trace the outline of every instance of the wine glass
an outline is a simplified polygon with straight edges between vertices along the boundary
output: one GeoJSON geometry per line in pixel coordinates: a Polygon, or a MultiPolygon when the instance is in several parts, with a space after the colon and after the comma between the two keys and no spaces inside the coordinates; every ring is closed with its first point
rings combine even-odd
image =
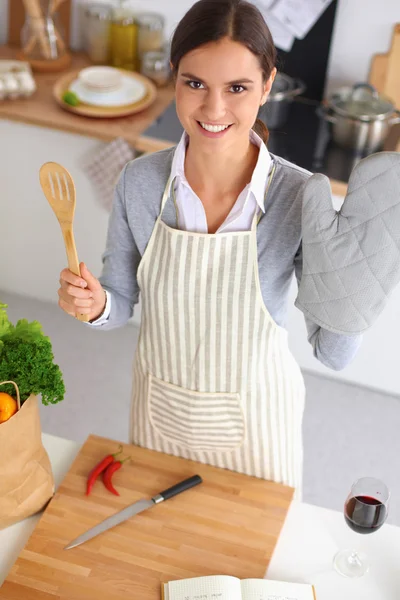
{"type": "MultiPolygon", "coordinates": [[[[365,477],[357,480],[353,485],[344,505],[344,515],[346,523],[353,531],[363,534],[371,533],[377,531],[384,523],[387,517],[390,494],[386,485],[381,481],[377,479],[369,477],[365,477]]],[[[342,550],[337,553],[334,558],[334,566],[338,573],[346,577],[355,578],[363,575],[369,570],[369,563],[365,554],[351,550],[342,550]]]]}

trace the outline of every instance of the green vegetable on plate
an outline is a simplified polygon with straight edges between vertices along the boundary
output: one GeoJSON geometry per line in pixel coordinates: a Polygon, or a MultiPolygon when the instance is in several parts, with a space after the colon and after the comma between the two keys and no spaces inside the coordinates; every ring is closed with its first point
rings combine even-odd
{"type": "Polygon", "coordinates": [[[62,100],[66,103],[72,106],[78,106],[80,102],[78,97],[74,92],[67,90],[62,96],[62,100]]]}

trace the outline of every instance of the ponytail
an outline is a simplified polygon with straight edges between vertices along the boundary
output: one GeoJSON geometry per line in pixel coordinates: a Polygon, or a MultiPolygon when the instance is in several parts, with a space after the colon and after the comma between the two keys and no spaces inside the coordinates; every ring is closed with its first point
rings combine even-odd
{"type": "Polygon", "coordinates": [[[252,128],[255,133],[259,135],[259,136],[265,144],[267,144],[269,137],[269,131],[267,127],[264,122],[260,119],[257,119],[255,123],[252,128]]]}

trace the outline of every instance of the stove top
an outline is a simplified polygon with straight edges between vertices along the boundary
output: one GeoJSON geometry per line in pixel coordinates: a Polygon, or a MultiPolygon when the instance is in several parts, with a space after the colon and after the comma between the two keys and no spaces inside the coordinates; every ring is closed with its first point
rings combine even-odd
{"type": "MultiPolygon", "coordinates": [[[[320,172],[335,180],[347,183],[354,167],[364,156],[339,147],[331,140],[331,125],[315,113],[319,102],[304,100],[297,100],[292,103],[286,124],[278,130],[270,130],[268,148],[271,153],[278,155],[312,172],[320,172]]],[[[175,143],[179,143],[183,130],[176,114],[174,101],[164,112],[142,135],[151,137],[175,143]]],[[[388,147],[387,150],[396,150],[388,147]]]]}

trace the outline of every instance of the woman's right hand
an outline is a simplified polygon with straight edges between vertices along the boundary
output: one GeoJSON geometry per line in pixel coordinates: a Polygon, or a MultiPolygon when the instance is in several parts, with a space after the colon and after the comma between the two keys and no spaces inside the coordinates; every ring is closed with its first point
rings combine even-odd
{"type": "Polygon", "coordinates": [[[89,315],[89,321],[95,320],[103,313],[106,301],[106,294],[100,283],[87,268],[84,263],[80,263],[81,278],[66,268],[60,273],[60,287],[58,291],[59,299],[58,305],[68,314],[75,317],[77,313],[89,315]]]}

